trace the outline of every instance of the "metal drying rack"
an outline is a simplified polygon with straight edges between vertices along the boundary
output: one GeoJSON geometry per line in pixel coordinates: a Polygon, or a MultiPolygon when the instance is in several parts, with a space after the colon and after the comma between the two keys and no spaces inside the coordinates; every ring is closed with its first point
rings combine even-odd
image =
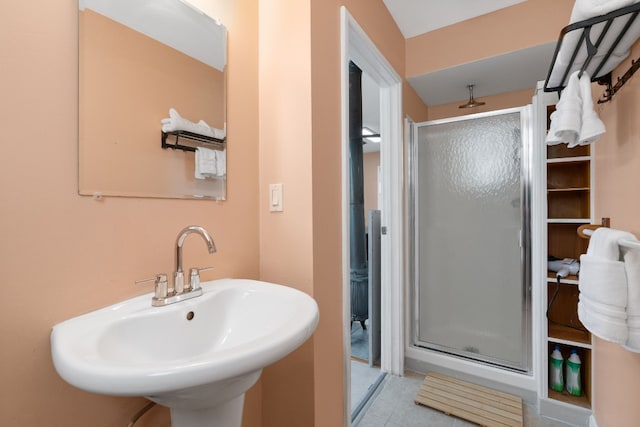
{"type": "MultiPolygon", "coordinates": [[[[597,103],[602,103],[610,101],[614,95],[631,77],[640,66],[640,60],[633,60],[630,68],[612,85],[611,70],[621,62],[624,58],[614,63],[616,65],[607,64],[618,46],[630,29],[636,30],[640,23],[640,19],[636,19],[640,11],[640,2],[630,6],[624,7],[604,15],[573,23],[562,29],[547,76],[544,87],[545,92],[561,92],[564,88],[569,77],[574,71],[579,71],[580,75],[585,71],[589,72],[591,80],[607,86],[603,96],[597,103]],[[562,48],[567,49],[566,52],[571,52],[568,64],[559,64],[558,57],[562,48]],[[580,53],[587,55],[584,61],[576,61],[580,53]],[[556,78],[552,81],[554,75],[562,75],[560,81],[556,78]],[[579,32],[575,38],[575,31],[579,32]]],[[[636,31],[639,35],[640,31],[636,31]]]]}
{"type": "Polygon", "coordinates": [[[169,148],[174,150],[177,149],[184,151],[196,152],[196,147],[179,143],[180,138],[185,139],[189,141],[198,143],[204,146],[214,148],[212,149],[224,150],[226,146],[226,138],[222,139],[207,136],[187,131],[181,130],[180,131],[162,132],[161,145],[163,149],[169,148]],[[169,135],[175,136],[175,144],[166,143],[169,135]]]}

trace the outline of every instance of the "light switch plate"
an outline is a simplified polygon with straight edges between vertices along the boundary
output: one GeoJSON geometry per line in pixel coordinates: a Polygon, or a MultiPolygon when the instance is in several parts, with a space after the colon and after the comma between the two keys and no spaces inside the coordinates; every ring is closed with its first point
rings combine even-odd
{"type": "Polygon", "coordinates": [[[269,184],[269,210],[272,212],[283,212],[283,186],[280,182],[279,184],[269,184]]]}

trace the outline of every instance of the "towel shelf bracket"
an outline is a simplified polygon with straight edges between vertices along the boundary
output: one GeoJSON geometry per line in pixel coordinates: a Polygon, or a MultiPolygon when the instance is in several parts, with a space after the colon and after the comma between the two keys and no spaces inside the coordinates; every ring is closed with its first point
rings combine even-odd
{"type": "Polygon", "coordinates": [[[591,80],[608,87],[598,103],[602,103],[610,101],[615,93],[624,85],[640,66],[640,60],[633,61],[629,70],[612,87],[611,82],[611,69],[615,68],[624,58],[618,58],[614,52],[631,27],[640,25],[640,19],[636,19],[640,13],[640,3],[636,3],[604,15],[572,23],[562,29],[560,34],[544,86],[544,92],[562,92],[572,72],[579,71],[580,75],[585,71],[590,72],[591,80]],[[559,60],[559,54],[563,43],[565,48],[564,52],[570,54],[563,57],[569,61],[559,60]],[[578,32],[579,37],[567,37],[567,34],[578,32]],[[585,57],[584,62],[575,60],[580,57],[585,57]],[[593,34],[597,36],[594,41],[593,34]]]}
{"type": "Polygon", "coordinates": [[[640,57],[636,60],[632,60],[630,68],[620,77],[618,77],[616,83],[612,87],[612,81],[610,72],[608,75],[608,80],[599,80],[598,83],[608,86],[601,98],[596,101],[600,104],[605,103],[611,101],[612,98],[622,87],[640,67],[640,57]]]}
{"type": "Polygon", "coordinates": [[[164,150],[169,148],[174,150],[178,149],[184,151],[196,152],[196,147],[179,143],[180,139],[181,138],[188,141],[197,143],[198,146],[209,147],[220,150],[224,150],[226,147],[226,139],[220,139],[186,131],[173,131],[169,132],[162,132],[161,139],[161,146],[164,150]],[[167,142],[169,134],[175,136],[175,143],[172,144],[167,142]]]}

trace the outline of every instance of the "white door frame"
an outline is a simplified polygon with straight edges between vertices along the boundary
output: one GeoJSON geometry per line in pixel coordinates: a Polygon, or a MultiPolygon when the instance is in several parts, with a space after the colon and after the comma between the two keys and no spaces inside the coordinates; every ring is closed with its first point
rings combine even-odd
{"type": "MultiPolygon", "coordinates": [[[[350,59],[380,86],[380,115],[382,194],[381,224],[386,233],[382,235],[381,292],[381,371],[402,376],[404,368],[404,325],[403,294],[404,288],[403,255],[403,133],[402,106],[402,80],[343,5],[341,11],[341,86],[342,134],[342,249],[343,293],[343,343],[345,371],[345,391],[350,390],[350,286],[349,243],[349,148],[348,121],[349,81],[348,66],[350,59]]],[[[350,394],[345,392],[345,425],[350,425],[350,394]]]]}

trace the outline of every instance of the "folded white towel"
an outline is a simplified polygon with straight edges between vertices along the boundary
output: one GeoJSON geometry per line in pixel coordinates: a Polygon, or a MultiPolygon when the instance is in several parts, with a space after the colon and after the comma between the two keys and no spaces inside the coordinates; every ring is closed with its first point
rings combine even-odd
{"type": "Polygon", "coordinates": [[[589,298],[590,300],[616,308],[624,312],[627,306],[627,279],[624,262],[585,254],[580,257],[580,264],[579,285],[580,295],[589,298]]]}
{"type": "Polygon", "coordinates": [[[640,0],[576,0],[571,15],[570,22],[576,22],[591,18],[598,16],[604,15],[613,11],[636,3],[640,0]]]}
{"type": "Polygon", "coordinates": [[[592,232],[587,250],[587,255],[615,261],[619,261],[622,260],[622,255],[618,241],[621,239],[636,240],[635,236],[631,233],[621,230],[603,227],[600,227],[592,232]]]}
{"type": "Polygon", "coordinates": [[[196,179],[202,179],[214,177],[217,175],[216,150],[198,147],[195,153],[195,171],[194,175],[196,179]]]}
{"type": "Polygon", "coordinates": [[[640,250],[634,249],[622,248],[622,256],[624,260],[625,268],[627,276],[628,288],[627,320],[628,330],[628,339],[625,348],[634,352],[640,352],[640,250]]]}
{"type": "Polygon", "coordinates": [[[629,334],[627,321],[628,299],[628,280],[626,263],[621,261],[622,255],[618,241],[622,239],[636,239],[632,234],[624,231],[602,227],[595,230],[592,234],[586,254],[581,256],[581,268],[579,279],[580,300],[578,306],[578,313],[580,320],[587,329],[595,335],[603,339],[620,344],[626,344],[629,334]]]}
{"type": "Polygon", "coordinates": [[[210,127],[207,123],[201,120],[197,123],[194,123],[182,117],[174,108],[170,108],[169,113],[170,117],[161,120],[162,128],[162,132],[169,132],[182,130],[220,139],[224,139],[226,131],[210,127]]]}
{"type": "MultiPolygon", "coordinates": [[[[593,108],[593,101],[591,89],[591,80],[588,73],[584,72],[579,80],[580,90],[580,94],[582,101],[582,108],[581,125],[578,144],[581,145],[586,145],[597,141],[606,131],[604,123],[602,122],[593,108]]],[[[568,148],[572,148],[571,143],[568,148]]]]}
{"type": "Polygon", "coordinates": [[[640,316],[636,316],[628,315],[627,320],[628,335],[626,343],[623,348],[633,352],[640,353],[640,316]]]}
{"type": "Polygon", "coordinates": [[[628,337],[628,331],[626,319],[626,314],[624,310],[617,310],[602,304],[592,301],[588,298],[580,295],[578,306],[578,315],[581,322],[591,333],[602,339],[619,344],[626,344],[628,337]]]}

